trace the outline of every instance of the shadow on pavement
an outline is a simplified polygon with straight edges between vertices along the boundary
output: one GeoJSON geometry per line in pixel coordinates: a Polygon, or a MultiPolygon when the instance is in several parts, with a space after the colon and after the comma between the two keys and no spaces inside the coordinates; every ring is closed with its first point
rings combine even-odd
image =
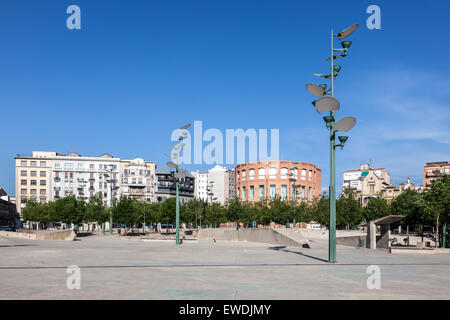
{"type": "Polygon", "coordinates": [[[267,249],[271,250],[284,252],[291,253],[292,253],[310,258],[316,260],[323,262],[328,262],[327,260],[320,258],[315,257],[310,255],[305,254],[302,252],[295,251],[287,249],[286,250],[286,246],[277,246],[275,247],[270,247],[267,249]]]}

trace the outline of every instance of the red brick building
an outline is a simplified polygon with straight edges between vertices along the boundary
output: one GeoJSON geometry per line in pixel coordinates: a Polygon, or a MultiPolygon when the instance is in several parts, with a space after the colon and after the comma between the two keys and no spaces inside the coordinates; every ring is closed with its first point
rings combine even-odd
{"type": "Polygon", "coordinates": [[[244,201],[257,201],[265,199],[272,199],[276,196],[280,196],[282,200],[293,200],[293,185],[296,185],[297,193],[296,201],[310,201],[321,195],[321,170],[311,163],[291,161],[283,161],[264,161],[248,163],[237,165],[235,169],[236,189],[236,197],[244,201]]]}

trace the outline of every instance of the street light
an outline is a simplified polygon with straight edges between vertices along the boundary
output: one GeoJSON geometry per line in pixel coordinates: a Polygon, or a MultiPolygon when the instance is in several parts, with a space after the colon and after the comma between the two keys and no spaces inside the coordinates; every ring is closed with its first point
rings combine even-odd
{"type": "Polygon", "coordinates": [[[110,228],[109,226],[110,231],[110,235],[113,235],[113,221],[112,217],[113,203],[113,190],[117,190],[118,188],[119,187],[114,187],[113,184],[115,181],[113,178],[114,165],[113,164],[109,164],[109,169],[107,169],[105,170],[109,172],[109,174],[105,174],[105,177],[109,177],[110,179],[106,181],[109,183],[110,183],[110,228]]]}
{"type": "Polygon", "coordinates": [[[182,135],[178,138],[178,142],[176,146],[169,147],[177,152],[172,152],[170,158],[173,161],[167,162],[167,166],[172,169],[175,169],[175,172],[172,171],[172,177],[174,177],[176,185],[176,245],[180,245],[180,234],[179,230],[180,220],[179,195],[179,181],[181,176],[179,170],[179,154],[183,149],[185,144],[182,141],[187,138],[187,130],[190,126],[190,124],[186,124],[179,129],[182,130],[182,135]]]}
{"type": "Polygon", "coordinates": [[[339,137],[340,144],[336,146],[335,139],[335,131],[348,131],[356,124],[356,119],[352,117],[347,117],[342,119],[335,123],[335,112],[340,108],[340,104],[338,100],[334,98],[334,81],[343,67],[334,64],[334,60],[340,58],[346,57],[349,49],[352,45],[352,41],[341,41],[342,48],[334,48],[333,41],[333,36],[341,40],[345,39],[357,29],[360,25],[356,24],[336,34],[331,29],[331,50],[330,57],[325,61],[330,61],[330,74],[313,74],[313,75],[330,80],[331,88],[326,92],[326,85],[315,86],[311,84],[306,85],[307,90],[312,94],[321,98],[313,103],[318,113],[330,112],[328,116],[323,117],[327,128],[330,132],[330,176],[329,199],[329,257],[328,262],[333,263],[337,263],[336,256],[336,197],[335,174],[335,148],[339,147],[343,148],[349,137],[345,136],[339,137]],[[323,97],[327,92],[331,93],[329,97],[323,97]],[[335,52],[340,52],[340,55],[335,55],[335,52]],[[323,95],[321,90],[316,87],[323,89],[323,95]]]}

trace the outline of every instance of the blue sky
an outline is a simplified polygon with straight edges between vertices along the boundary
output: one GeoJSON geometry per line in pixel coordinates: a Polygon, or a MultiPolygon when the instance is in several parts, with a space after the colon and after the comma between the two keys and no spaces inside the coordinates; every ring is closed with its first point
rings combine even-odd
{"type": "MultiPolygon", "coordinates": [[[[310,103],[314,98],[303,88],[307,82],[322,83],[311,73],[327,73],[330,29],[341,30],[354,23],[362,25],[349,39],[354,43],[347,58],[338,60],[343,69],[335,83],[335,94],[342,104],[337,117],[354,116],[358,120],[343,151],[337,150],[337,181],[341,185],[343,172],[370,161],[374,167],[386,167],[397,184],[410,176],[416,184],[421,184],[424,162],[450,160],[450,99],[449,26],[450,3],[445,0],[431,2],[427,1],[250,1],[175,0],[169,1],[102,1],[96,0],[42,1],[3,0],[0,5],[0,108],[1,112],[0,185],[14,195],[14,156],[18,153],[30,153],[34,150],[78,153],[95,156],[106,152],[122,158],[142,157],[164,168],[173,128],[201,119],[205,129],[280,128],[280,158],[314,163],[322,169],[322,188],[329,184],[329,165],[328,134],[321,119],[310,103]],[[81,6],[82,30],[68,30],[66,8],[72,4],[81,6]],[[368,30],[366,8],[373,3],[381,7],[381,30],[368,30]]],[[[205,168],[191,165],[187,169],[205,168]]]]}

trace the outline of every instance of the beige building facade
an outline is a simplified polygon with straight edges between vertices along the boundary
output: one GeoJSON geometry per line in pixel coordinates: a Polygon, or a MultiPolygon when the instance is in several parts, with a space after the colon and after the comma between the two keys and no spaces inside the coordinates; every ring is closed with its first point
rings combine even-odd
{"type": "Polygon", "coordinates": [[[438,162],[430,162],[425,164],[423,175],[423,188],[427,188],[431,187],[432,181],[442,176],[443,174],[450,175],[450,161],[442,161],[438,162]]]}

